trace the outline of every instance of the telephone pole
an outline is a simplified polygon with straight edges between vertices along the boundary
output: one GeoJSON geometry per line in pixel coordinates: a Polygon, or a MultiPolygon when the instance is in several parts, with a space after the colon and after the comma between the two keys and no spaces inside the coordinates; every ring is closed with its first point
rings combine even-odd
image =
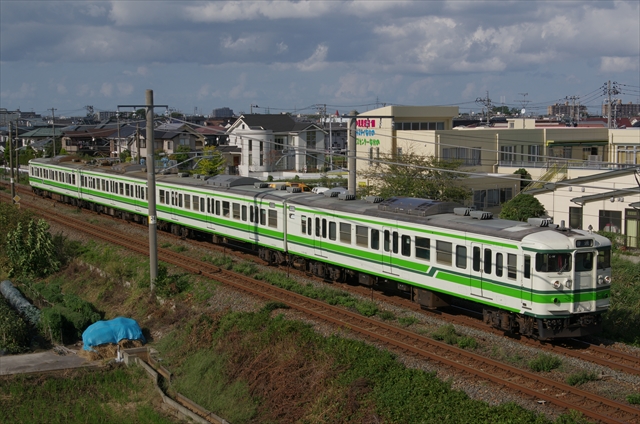
{"type": "Polygon", "coordinates": [[[52,128],[53,132],[52,139],[52,158],[56,156],[55,147],[55,119],[54,112],[58,109],[52,108],[51,109],[47,109],[52,111],[52,128]]]}
{"type": "Polygon", "coordinates": [[[484,104],[482,105],[487,108],[487,125],[491,124],[490,123],[491,100],[489,97],[489,93],[487,90],[486,94],[486,98],[476,98],[476,103],[484,104]]]}
{"type": "Polygon", "coordinates": [[[612,116],[612,100],[610,96],[620,94],[617,82],[613,81],[613,87],[611,81],[607,81],[609,82],[603,87],[605,96],[607,94],[607,106],[608,104],[607,111],[607,126],[610,130],[612,128],[612,124],[611,120],[612,116]]]}
{"type": "Polygon", "coordinates": [[[10,176],[11,194],[12,202],[15,203],[15,190],[14,173],[13,158],[13,154],[12,147],[13,149],[12,134],[12,124],[9,120],[8,127],[9,132],[8,144],[10,164],[10,176]]]}

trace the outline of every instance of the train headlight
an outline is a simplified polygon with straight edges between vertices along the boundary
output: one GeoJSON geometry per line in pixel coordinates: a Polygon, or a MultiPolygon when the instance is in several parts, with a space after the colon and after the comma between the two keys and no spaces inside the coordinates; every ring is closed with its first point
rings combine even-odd
{"type": "Polygon", "coordinates": [[[610,276],[605,276],[604,278],[604,282],[607,284],[611,284],[611,282],[612,280],[610,276]]]}
{"type": "Polygon", "coordinates": [[[604,283],[604,279],[602,275],[599,275],[597,281],[597,283],[598,285],[602,285],[604,283]]]}
{"type": "Polygon", "coordinates": [[[558,289],[562,286],[561,285],[560,281],[557,280],[553,282],[553,284],[554,288],[558,289]]]}
{"type": "Polygon", "coordinates": [[[565,281],[565,285],[567,288],[571,288],[572,284],[572,280],[571,279],[567,279],[566,283],[565,281]]]}

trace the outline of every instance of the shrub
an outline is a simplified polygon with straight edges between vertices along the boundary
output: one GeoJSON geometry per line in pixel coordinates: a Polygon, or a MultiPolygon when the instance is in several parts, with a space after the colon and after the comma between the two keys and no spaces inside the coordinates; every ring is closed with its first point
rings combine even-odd
{"type": "Polygon", "coordinates": [[[369,301],[365,301],[363,302],[357,302],[355,306],[356,310],[361,314],[367,317],[369,317],[373,316],[378,312],[378,308],[376,304],[373,302],[369,301]]]}
{"type": "Polygon", "coordinates": [[[580,372],[569,375],[566,380],[566,383],[572,386],[577,386],[585,383],[591,381],[597,380],[597,377],[595,373],[591,372],[584,371],[580,371],[580,372]]]}
{"type": "Polygon", "coordinates": [[[390,321],[395,319],[396,318],[394,314],[392,312],[388,311],[382,311],[379,315],[378,313],[379,318],[385,321],[390,321]]]}
{"type": "Polygon", "coordinates": [[[13,308],[9,304],[4,297],[0,295],[0,351],[3,350],[10,354],[15,354],[25,352],[29,345],[29,333],[27,324],[13,308]]]}
{"type": "Polygon", "coordinates": [[[408,327],[418,322],[418,320],[414,317],[410,317],[400,317],[398,320],[399,324],[405,327],[408,327]]]}
{"type": "Polygon", "coordinates": [[[463,336],[458,339],[457,344],[459,348],[465,349],[469,348],[470,349],[476,349],[477,347],[477,343],[476,339],[473,338],[468,336],[463,336]]]}
{"type": "Polygon", "coordinates": [[[233,271],[240,273],[244,275],[249,276],[256,274],[258,272],[258,268],[256,264],[252,262],[247,261],[243,261],[233,265],[233,271]]]}
{"type": "Polygon", "coordinates": [[[527,221],[528,218],[535,217],[539,217],[545,214],[545,209],[538,199],[531,195],[524,194],[520,194],[502,205],[502,209],[500,214],[500,218],[505,219],[521,221],[527,221]]]}
{"type": "Polygon", "coordinates": [[[549,354],[542,353],[538,355],[528,363],[529,367],[534,371],[539,372],[543,371],[548,372],[561,366],[562,364],[561,359],[549,354]]]}
{"type": "Polygon", "coordinates": [[[458,335],[455,330],[455,328],[451,323],[446,325],[442,326],[432,333],[432,337],[436,340],[443,341],[448,344],[457,344],[458,339],[458,335]]]}
{"type": "Polygon", "coordinates": [[[627,401],[631,404],[640,404],[640,393],[636,393],[627,396],[627,401]]]}
{"type": "Polygon", "coordinates": [[[189,288],[191,284],[190,274],[174,274],[170,275],[165,265],[160,264],[158,267],[158,272],[154,283],[156,294],[162,297],[171,297],[183,292],[189,288]]]}

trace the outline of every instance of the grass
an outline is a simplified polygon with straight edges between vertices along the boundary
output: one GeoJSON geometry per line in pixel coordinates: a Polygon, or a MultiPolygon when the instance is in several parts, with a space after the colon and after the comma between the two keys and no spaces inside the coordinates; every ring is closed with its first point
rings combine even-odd
{"type": "Polygon", "coordinates": [[[635,394],[628,395],[626,399],[631,404],[640,404],[640,393],[633,393],[635,394]]]}
{"type": "Polygon", "coordinates": [[[434,339],[439,341],[443,341],[448,344],[452,345],[456,345],[461,348],[466,349],[474,349],[478,346],[477,342],[474,338],[467,336],[462,336],[456,332],[455,328],[452,324],[448,324],[442,326],[435,331],[431,335],[434,339]]]}
{"type": "Polygon", "coordinates": [[[76,423],[106,423],[111,422],[126,423],[172,423],[176,421],[154,410],[151,403],[156,396],[151,381],[140,367],[127,368],[120,366],[111,370],[77,371],[67,376],[29,376],[7,377],[0,379],[0,415],[0,423],[27,423],[38,422],[71,424],[76,423]]]}
{"type": "Polygon", "coordinates": [[[442,422],[550,423],[545,417],[512,404],[493,406],[469,398],[464,392],[451,389],[450,383],[441,381],[434,374],[407,368],[396,360],[394,355],[359,341],[334,336],[324,337],[314,332],[309,325],[284,319],[281,315],[270,315],[270,311],[279,305],[273,305],[258,312],[231,312],[215,316],[202,316],[168,334],[157,345],[165,364],[173,373],[172,387],[234,424],[253,422],[279,422],[286,418],[288,422],[442,422]]]}
{"type": "Polygon", "coordinates": [[[566,383],[572,386],[578,386],[590,381],[595,381],[598,379],[596,374],[592,372],[582,371],[569,375],[566,380],[566,383]]]}
{"type": "Polygon", "coordinates": [[[603,336],[618,341],[640,347],[640,263],[632,262],[615,253],[612,257],[612,278],[610,308],[604,315],[603,330],[603,336]]]}
{"type": "Polygon", "coordinates": [[[562,365],[562,361],[557,357],[551,354],[541,353],[536,356],[536,358],[532,359],[528,364],[531,370],[538,372],[548,372],[554,369],[558,368],[562,365]]]}

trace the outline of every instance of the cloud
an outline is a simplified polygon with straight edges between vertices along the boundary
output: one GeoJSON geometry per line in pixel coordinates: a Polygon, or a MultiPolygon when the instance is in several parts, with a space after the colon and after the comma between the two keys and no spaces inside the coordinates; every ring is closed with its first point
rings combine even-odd
{"type": "Polygon", "coordinates": [[[286,52],[288,50],[288,46],[283,42],[279,42],[276,46],[277,46],[277,54],[281,54],[286,52]]]}
{"type": "Polygon", "coordinates": [[[101,94],[106,97],[111,97],[113,93],[113,88],[114,88],[112,83],[106,83],[106,82],[102,84],[100,91],[101,94]]]}
{"type": "Polygon", "coordinates": [[[140,66],[135,70],[137,71],[126,71],[128,70],[123,71],[124,76],[125,75],[132,76],[147,76],[149,73],[149,69],[145,66],[140,66]]]}
{"type": "Polygon", "coordinates": [[[68,92],[67,88],[61,83],[57,83],[56,86],[56,91],[57,93],[62,95],[66,95],[68,92]]]}
{"type": "Polygon", "coordinates": [[[134,89],[133,85],[129,83],[118,83],[116,84],[118,91],[118,95],[123,96],[127,96],[133,93],[134,89]]]}
{"type": "Polygon", "coordinates": [[[304,72],[311,71],[316,71],[324,69],[327,65],[326,60],[328,53],[328,48],[325,44],[320,44],[309,58],[297,64],[296,66],[299,70],[304,72]]]}
{"type": "Polygon", "coordinates": [[[27,82],[21,84],[18,90],[14,91],[0,91],[0,98],[6,98],[12,100],[17,100],[33,98],[35,97],[37,90],[36,83],[25,83],[27,82]]]}
{"type": "Polygon", "coordinates": [[[603,73],[621,73],[629,71],[635,71],[639,70],[639,65],[640,65],[638,56],[634,57],[608,57],[606,56],[601,58],[600,71],[603,73]]]}

